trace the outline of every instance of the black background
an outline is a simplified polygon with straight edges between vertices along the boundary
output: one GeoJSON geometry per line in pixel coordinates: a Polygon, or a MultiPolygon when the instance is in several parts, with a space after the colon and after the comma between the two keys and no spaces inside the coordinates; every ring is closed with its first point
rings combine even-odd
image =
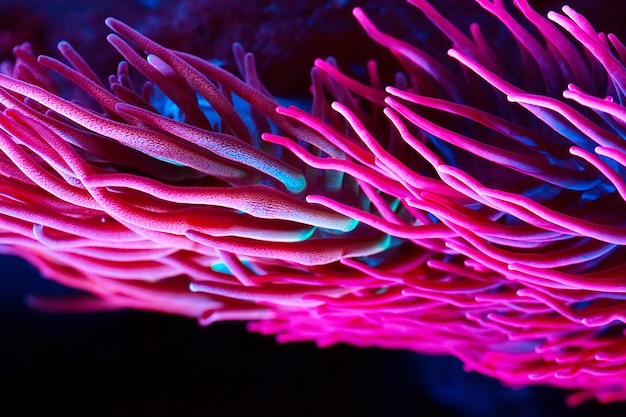
{"type": "Polygon", "coordinates": [[[564,393],[559,390],[535,387],[515,390],[503,388],[496,380],[474,373],[465,373],[459,361],[450,357],[429,357],[411,352],[360,348],[342,345],[319,349],[312,343],[277,344],[271,337],[248,333],[242,323],[219,323],[203,328],[192,319],[137,311],[79,314],[50,314],[33,311],[25,307],[24,300],[29,293],[60,294],[66,290],[40,277],[32,266],[17,258],[1,256],[0,263],[3,278],[0,282],[0,408],[11,412],[2,415],[46,415],[50,414],[96,416],[315,416],[549,417],[626,416],[626,404],[600,405],[592,401],[574,409],[564,406],[564,393]]]}

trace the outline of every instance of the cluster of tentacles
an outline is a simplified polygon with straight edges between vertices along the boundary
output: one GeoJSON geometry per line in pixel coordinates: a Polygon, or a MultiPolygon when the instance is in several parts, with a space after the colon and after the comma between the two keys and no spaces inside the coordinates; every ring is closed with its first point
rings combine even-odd
{"type": "Polygon", "coordinates": [[[192,316],[205,325],[218,320],[248,320],[252,330],[276,335],[279,341],[313,340],[322,346],[340,342],[458,356],[469,369],[491,375],[514,387],[538,382],[573,389],[571,405],[595,397],[602,401],[626,400],[626,344],[624,336],[626,274],[626,110],[626,48],[615,36],[596,33],[587,20],[569,8],[542,17],[521,0],[509,11],[500,0],[475,0],[511,34],[507,59],[501,59],[474,23],[469,36],[446,20],[426,0],[411,0],[454,44],[447,57],[434,58],[417,47],[381,33],[359,8],[353,13],[373,40],[391,50],[401,66],[392,86],[384,87],[374,63],[367,64],[368,79],[358,81],[343,74],[332,59],[316,61],[312,74],[313,101],[310,111],[281,107],[259,81],[252,56],[236,44],[234,51],[242,79],[203,59],[162,47],[115,19],[106,20],[113,33],[108,39],[124,58],[106,86],[66,42],[58,45],[69,66],[49,57],[34,58],[27,44],[15,49],[16,63],[2,65],[0,79],[0,241],[3,251],[21,256],[36,265],[45,276],[96,297],[32,298],[33,307],[50,310],[85,310],[130,307],[192,316]],[[60,96],[53,72],[81,88],[89,102],[68,101],[60,96]],[[140,88],[130,66],[146,80],[140,88]]]}

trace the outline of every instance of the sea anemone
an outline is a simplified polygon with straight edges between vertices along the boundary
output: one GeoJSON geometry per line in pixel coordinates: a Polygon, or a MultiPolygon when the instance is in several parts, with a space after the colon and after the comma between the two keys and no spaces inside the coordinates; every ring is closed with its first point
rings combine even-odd
{"type": "Polygon", "coordinates": [[[203,326],[218,320],[246,320],[253,331],[276,335],[279,341],[314,341],[322,347],[338,342],[458,356],[467,367],[515,386],[542,383],[571,389],[570,405],[592,398],[605,402],[626,399],[626,376],[623,311],[626,231],[625,203],[626,113],[621,103],[626,98],[626,47],[613,35],[597,34],[587,20],[569,7],[543,18],[524,0],[513,1],[516,10],[508,10],[501,0],[475,0],[509,35],[491,46],[477,24],[470,25],[469,35],[450,23],[425,0],[410,0],[453,44],[447,56],[437,56],[379,31],[360,8],[353,13],[370,37],[395,55],[400,68],[392,83],[383,82],[374,62],[367,63],[367,79],[357,80],[341,72],[334,59],[317,60],[311,74],[312,108],[280,107],[258,78],[252,56],[236,44],[233,49],[242,79],[199,57],[164,48],[114,18],[106,21],[114,33],[107,38],[124,58],[106,87],[71,45],[62,42],[58,48],[70,66],[45,56],[35,59],[28,45],[15,48],[16,64],[2,66],[0,78],[0,174],[0,239],[3,251],[26,258],[49,278],[94,296],[31,299],[35,309],[79,311],[130,307],[197,317],[203,326]],[[51,70],[85,91],[82,102],[62,99],[51,70]]]}

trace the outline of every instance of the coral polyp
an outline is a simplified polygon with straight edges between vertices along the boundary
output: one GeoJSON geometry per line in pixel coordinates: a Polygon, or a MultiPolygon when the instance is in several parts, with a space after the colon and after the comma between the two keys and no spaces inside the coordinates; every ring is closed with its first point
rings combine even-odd
{"type": "Polygon", "coordinates": [[[0,185],[0,239],[3,251],[26,258],[48,278],[93,295],[60,299],[32,298],[34,308],[76,311],[117,308],[145,309],[196,317],[203,326],[219,320],[246,320],[253,331],[275,335],[279,341],[314,341],[320,346],[342,343],[455,355],[470,369],[498,378],[508,385],[548,384],[573,390],[570,405],[594,398],[607,402],[626,399],[626,350],[623,313],[626,230],[626,112],[622,104],[626,93],[626,48],[616,36],[596,32],[585,18],[570,8],[540,16],[525,0],[514,0],[515,10],[501,1],[475,0],[509,38],[491,44],[478,24],[458,29],[425,0],[410,0],[449,40],[452,48],[440,57],[381,32],[359,7],[353,14],[373,41],[387,48],[398,61],[398,74],[387,84],[370,61],[363,79],[351,78],[334,59],[317,60],[311,73],[311,110],[280,106],[257,76],[253,56],[237,44],[233,50],[242,78],[200,58],[161,46],[116,19],[108,19],[109,42],[124,58],[106,85],[67,42],[58,48],[69,65],[47,56],[35,58],[27,44],[15,48],[16,65],[4,65],[0,79],[0,185]],[[54,72],[84,91],[77,101],[62,98],[54,81],[54,72]]]}

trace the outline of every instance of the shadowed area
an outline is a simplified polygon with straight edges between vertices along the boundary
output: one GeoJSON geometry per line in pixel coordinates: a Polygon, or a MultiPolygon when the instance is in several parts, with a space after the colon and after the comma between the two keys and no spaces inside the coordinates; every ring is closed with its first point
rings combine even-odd
{"type": "Polygon", "coordinates": [[[377,349],[360,349],[344,345],[321,349],[310,343],[276,344],[272,338],[249,333],[241,323],[218,323],[202,328],[195,321],[180,317],[135,311],[71,315],[34,312],[24,305],[24,297],[30,293],[67,294],[70,290],[40,278],[34,268],[16,257],[0,256],[4,276],[13,278],[0,280],[0,335],[0,389],[3,411],[19,410],[23,413],[60,413],[64,415],[117,416],[151,415],[155,417],[176,415],[233,417],[292,416],[354,416],[521,417],[615,417],[622,416],[626,409],[623,404],[599,405],[591,401],[573,409],[564,405],[564,393],[554,389],[536,387],[514,390],[503,388],[496,380],[474,373],[465,373],[460,362],[454,358],[418,355],[412,352],[377,349]],[[35,396],[36,400],[23,401],[25,396],[35,396]]]}

